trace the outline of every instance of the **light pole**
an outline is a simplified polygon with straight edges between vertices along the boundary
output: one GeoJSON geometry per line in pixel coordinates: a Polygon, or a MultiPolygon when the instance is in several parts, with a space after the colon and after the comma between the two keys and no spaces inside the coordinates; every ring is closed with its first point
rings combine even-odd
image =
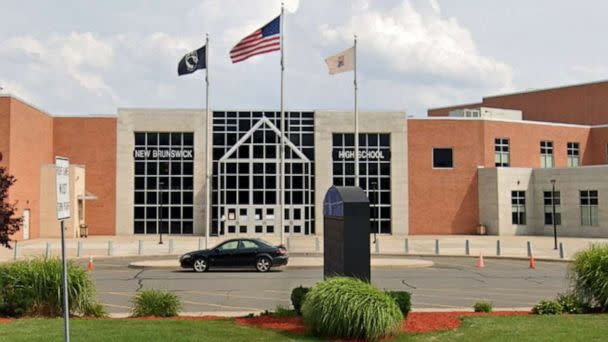
{"type": "Polygon", "coordinates": [[[551,195],[552,205],[552,221],[553,225],[554,243],[554,249],[556,250],[558,249],[557,238],[556,216],[555,197],[555,184],[556,180],[555,179],[551,179],[550,181],[552,185],[552,191],[551,195]]]}

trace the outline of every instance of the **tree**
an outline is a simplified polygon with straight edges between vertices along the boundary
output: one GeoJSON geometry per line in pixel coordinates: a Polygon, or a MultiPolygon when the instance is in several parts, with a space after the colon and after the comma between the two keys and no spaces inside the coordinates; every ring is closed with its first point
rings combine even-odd
{"type": "Polygon", "coordinates": [[[15,234],[21,227],[23,219],[22,217],[14,217],[17,209],[15,205],[8,203],[8,190],[16,181],[15,177],[9,174],[4,167],[0,167],[0,245],[10,249],[11,235],[15,234]]]}

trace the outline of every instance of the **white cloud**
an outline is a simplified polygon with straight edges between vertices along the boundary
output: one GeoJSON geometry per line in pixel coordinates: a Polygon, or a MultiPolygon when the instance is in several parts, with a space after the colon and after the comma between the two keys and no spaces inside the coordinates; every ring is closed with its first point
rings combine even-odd
{"type": "MultiPolygon", "coordinates": [[[[185,53],[201,46],[206,32],[211,34],[210,64],[212,108],[260,108],[277,109],[279,105],[279,82],[278,53],[253,58],[233,66],[227,52],[239,40],[279,13],[281,0],[242,1],[238,0],[204,0],[195,4],[151,5],[142,17],[140,9],[127,3],[119,18],[107,14],[107,19],[86,30],[59,30],[43,35],[38,28],[8,36],[0,34],[0,61],[0,76],[21,96],[54,113],[114,113],[119,106],[203,107],[203,77],[200,73],[178,78],[176,72],[177,62],[185,53]],[[118,25],[116,20],[127,20],[130,25],[118,25]]],[[[470,32],[454,18],[443,16],[437,0],[336,1],[316,0],[296,1],[286,1],[286,107],[302,109],[347,109],[352,107],[352,76],[344,75],[329,77],[322,59],[351,45],[354,32],[360,37],[360,103],[362,109],[409,110],[420,115],[427,107],[449,104],[462,98],[476,98],[512,87],[512,71],[508,65],[480,52],[470,32]]],[[[102,16],[93,7],[88,15],[102,16]]],[[[62,20],[60,13],[51,19],[62,20]]]]}
{"type": "Polygon", "coordinates": [[[417,82],[449,83],[479,88],[490,87],[502,91],[512,89],[512,70],[507,64],[483,55],[479,52],[469,31],[452,18],[445,18],[441,16],[438,3],[432,0],[422,5],[430,5],[433,11],[421,11],[415,1],[405,0],[389,10],[370,10],[354,14],[351,20],[341,25],[321,25],[320,30],[323,38],[330,42],[342,41],[346,45],[354,33],[358,34],[362,64],[366,60],[373,68],[373,72],[378,72],[385,77],[401,78],[404,83],[413,78],[417,82]]]}

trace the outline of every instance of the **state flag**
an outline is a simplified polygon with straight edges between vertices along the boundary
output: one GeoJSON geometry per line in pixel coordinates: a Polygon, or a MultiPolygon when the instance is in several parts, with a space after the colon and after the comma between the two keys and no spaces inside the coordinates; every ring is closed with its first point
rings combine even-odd
{"type": "Polygon", "coordinates": [[[329,74],[332,75],[343,72],[350,71],[354,69],[354,46],[339,53],[324,59],[328,67],[329,74]]]}

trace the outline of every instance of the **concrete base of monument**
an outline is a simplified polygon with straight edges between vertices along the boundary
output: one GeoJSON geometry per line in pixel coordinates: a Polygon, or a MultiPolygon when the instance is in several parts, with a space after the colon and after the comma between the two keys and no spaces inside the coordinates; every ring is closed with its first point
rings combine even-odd
{"type": "MultiPolygon", "coordinates": [[[[418,268],[431,267],[434,263],[431,261],[413,258],[395,257],[383,257],[371,256],[371,267],[390,267],[413,268],[418,268]]],[[[179,262],[176,257],[175,259],[149,260],[134,261],[129,264],[129,267],[136,268],[180,268],[179,262]]],[[[289,258],[289,262],[287,266],[281,268],[314,267],[323,267],[323,257],[313,256],[293,256],[289,258]]]]}

